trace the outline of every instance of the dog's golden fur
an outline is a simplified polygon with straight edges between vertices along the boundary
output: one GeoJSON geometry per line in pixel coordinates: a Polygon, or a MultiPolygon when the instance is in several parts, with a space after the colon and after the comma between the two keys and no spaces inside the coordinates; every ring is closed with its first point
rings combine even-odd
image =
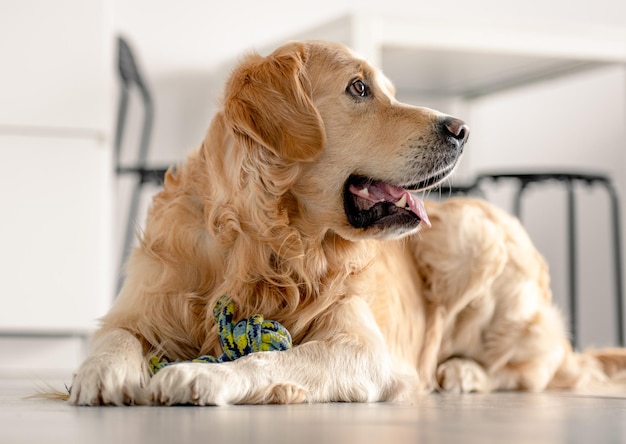
{"type": "Polygon", "coordinates": [[[560,314],[552,305],[547,268],[517,220],[479,200],[455,199],[426,205],[433,228],[425,228],[414,215],[398,222],[396,210],[388,210],[393,217],[362,227],[348,221],[345,200],[352,191],[345,183],[354,173],[401,186],[443,179],[454,167],[466,138],[467,128],[435,111],[401,104],[394,99],[393,86],[383,75],[342,46],[321,42],[292,42],[266,57],[251,54],[234,70],[226,86],[222,109],[214,118],[203,143],[178,169],[167,172],[163,191],[155,196],[140,243],[128,262],[126,283],[95,337],[91,354],[75,375],[70,401],[76,404],[190,403],[195,404],[396,400],[438,387],[454,391],[485,391],[503,389],[542,390],[549,387],[568,388],[609,379],[602,363],[615,375],[625,368],[622,350],[583,355],[572,352],[560,314]],[[286,326],[296,346],[290,351],[253,354],[229,363],[212,365],[185,363],[167,367],[150,379],[146,356],[157,353],[171,360],[187,360],[204,354],[221,355],[212,309],[215,299],[224,294],[232,298],[242,319],[257,312],[286,326]]]}

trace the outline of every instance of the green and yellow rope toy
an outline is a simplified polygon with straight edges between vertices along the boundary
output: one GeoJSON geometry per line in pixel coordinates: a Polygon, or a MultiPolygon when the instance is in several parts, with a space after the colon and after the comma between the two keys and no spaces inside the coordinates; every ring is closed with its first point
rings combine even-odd
{"type": "Polygon", "coordinates": [[[165,366],[172,365],[182,362],[217,363],[232,361],[252,353],[264,351],[280,351],[292,348],[292,339],[287,329],[278,322],[264,319],[262,315],[256,314],[234,324],[234,303],[226,296],[222,296],[217,300],[212,312],[218,327],[219,338],[224,353],[218,357],[207,355],[201,356],[190,361],[179,361],[171,362],[166,359],[155,356],[151,358],[149,363],[152,375],[156,373],[165,366]]]}

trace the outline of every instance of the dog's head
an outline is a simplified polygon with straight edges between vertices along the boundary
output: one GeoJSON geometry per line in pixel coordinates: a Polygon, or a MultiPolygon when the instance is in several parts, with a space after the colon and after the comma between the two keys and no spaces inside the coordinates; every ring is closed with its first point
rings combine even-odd
{"type": "Polygon", "coordinates": [[[291,203],[290,217],[321,232],[331,230],[349,240],[368,238],[393,238],[416,232],[421,224],[430,224],[423,203],[415,193],[436,186],[452,173],[463,150],[470,131],[462,121],[429,109],[401,104],[395,99],[393,85],[384,75],[344,46],[318,41],[289,43],[266,57],[250,56],[233,73],[227,85],[224,106],[225,118],[237,137],[245,141],[249,150],[261,150],[254,155],[280,169],[293,168],[286,192],[291,203]]]}

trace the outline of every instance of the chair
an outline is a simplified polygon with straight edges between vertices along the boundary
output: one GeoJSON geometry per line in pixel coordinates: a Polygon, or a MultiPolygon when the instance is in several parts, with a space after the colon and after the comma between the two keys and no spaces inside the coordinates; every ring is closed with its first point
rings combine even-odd
{"type": "Polygon", "coordinates": [[[540,184],[550,181],[554,181],[564,184],[567,190],[567,204],[568,268],[569,314],[571,327],[572,341],[575,348],[579,345],[577,326],[578,318],[577,304],[578,300],[578,289],[576,277],[578,272],[577,256],[576,219],[576,204],[575,185],[579,183],[589,186],[599,186],[605,189],[609,196],[611,204],[611,232],[613,247],[614,286],[617,338],[619,345],[624,347],[624,316],[622,270],[621,233],[619,202],[617,193],[610,179],[605,175],[567,172],[545,172],[541,173],[525,172],[493,172],[478,175],[472,187],[478,188],[487,181],[513,180],[518,184],[513,204],[513,211],[516,216],[521,219],[521,204],[523,194],[531,184],[540,184]]]}
{"type": "Polygon", "coordinates": [[[128,217],[121,258],[121,268],[117,287],[118,293],[121,288],[124,279],[122,270],[130,253],[135,234],[135,227],[141,192],[144,186],[148,184],[154,184],[161,185],[168,167],[149,168],[147,163],[154,112],[154,107],[151,94],[140,72],[129,44],[123,37],[117,37],[118,51],[118,71],[120,82],[120,98],[118,108],[115,141],[116,174],[119,176],[128,175],[136,176],[129,207],[128,217]],[[127,115],[129,96],[130,92],[133,88],[137,89],[140,95],[144,111],[144,117],[137,157],[133,165],[122,165],[121,158],[122,143],[127,115]]]}

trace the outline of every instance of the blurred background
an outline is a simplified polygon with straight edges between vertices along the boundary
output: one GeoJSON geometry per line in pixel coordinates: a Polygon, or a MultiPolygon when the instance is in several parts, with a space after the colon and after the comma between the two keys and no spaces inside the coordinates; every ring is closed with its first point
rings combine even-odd
{"type": "MultiPolygon", "coordinates": [[[[527,0],[523,2],[486,0],[434,2],[421,0],[349,1],[344,0],[239,2],[116,0],[25,0],[18,2],[0,1],[0,273],[0,376],[71,374],[84,355],[88,336],[115,298],[129,217],[133,228],[141,227],[151,194],[159,189],[149,181],[141,188],[136,215],[129,210],[138,175],[116,173],[116,166],[136,167],[141,144],[149,149],[145,167],[158,169],[180,161],[199,144],[219,103],[221,87],[233,64],[251,49],[265,54],[288,40],[317,38],[345,42],[382,69],[397,86],[399,100],[440,109],[465,120],[473,130],[461,166],[451,185],[472,186],[482,173],[559,173],[591,175],[602,180],[592,183],[552,180],[528,184],[520,205],[523,222],[552,269],[554,298],[567,316],[571,317],[572,280],[576,288],[576,339],[579,347],[617,345],[615,245],[624,242],[622,220],[617,238],[613,225],[611,201],[603,184],[613,185],[620,209],[626,205],[626,3],[621,0],[527,0]],[[146,95],[129,83],[125,112],[120,120],[120,102],[124,88],[118,69],[119,37],[129,45],[149,98],[150,129],[144,133],[146,95]],[[570,270],[572,253],[576,253],[574,277],[570,270]],[[574,234],[567,232],[573,216],[575,220],[574,234]],[[121,119],[124,131],[116,144],[121,119]]],[[[482,194],[513,213],[518,180],[481,181],[482,194]]]]}

